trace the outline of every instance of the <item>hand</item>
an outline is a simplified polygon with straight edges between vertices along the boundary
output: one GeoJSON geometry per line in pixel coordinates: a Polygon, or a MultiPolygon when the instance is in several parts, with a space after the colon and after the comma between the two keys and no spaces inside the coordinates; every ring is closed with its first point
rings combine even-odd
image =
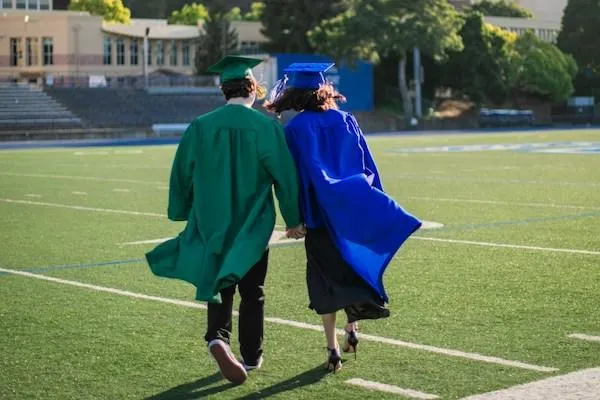
{"type": "Polygon", "coordinates": [[[299,239],[303,238],[306,234],[306,230],[303,224],[301,224],[293,228],[288,228],[286,231],[286,237],[288,238],[299,239]]]}

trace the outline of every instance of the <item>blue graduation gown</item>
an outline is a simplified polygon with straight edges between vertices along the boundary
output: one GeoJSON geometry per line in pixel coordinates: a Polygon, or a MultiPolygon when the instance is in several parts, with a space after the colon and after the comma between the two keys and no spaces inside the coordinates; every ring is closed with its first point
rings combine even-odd
{"type": "Polygon", "coordinates": [[[304,111],[293,118],[286,127],[286,139],[298,170],[301,189],[300,204],[304,220],[308,228],[326,227],[345,261],[388,303],[388,299],[383,284],[382,277],[392,258],[409,236],[421,227],[421,221],[407,212],[384,192],[376,166],[357,121],[351,114],[336,109],[325,112],[304,111]]]}

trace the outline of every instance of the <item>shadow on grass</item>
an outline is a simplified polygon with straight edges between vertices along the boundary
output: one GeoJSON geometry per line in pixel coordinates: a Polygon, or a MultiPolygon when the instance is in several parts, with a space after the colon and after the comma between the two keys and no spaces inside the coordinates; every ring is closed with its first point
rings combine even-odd
{"type": "MultiPolygon", "coordinates": [[[[225,382],[219,372],[210,376],[191,382],[177,386],[166,391],[146,398],[143,400],[191,400],[200,399],[223,392],[237,386],[231,383],[225,383],[218,386],[208,387],[220,381],[225,382]]],[[[258,391],[238,398],[240,400],[256,400],[263,399],[288,391],[294,390],[304,386],[312,385],[319,382],[328,373],[320,363],[318,366],[291,378],[258,391]]]]}
{"type": "Polygon", "coordinates": [[[319,364],[318,366],[302,373],[289,379],[247,395],[238,398],[238,400],[256,400],[263,399],[288,391],[294,390],[299,388],[317,383],[328,373],[323,366],[323,364],[319,364]]]}
{"type": "Polygon", "coordinates": [[[218,382],[224,380],[219,372],[198,380],[180,385],[153,396],[148,397],[143,400],[188,400],[201,399],[211,395],[213,395],[235,387],[236,385],[228,382],[222,385],[208,388],[210,386],[218,382]]]}

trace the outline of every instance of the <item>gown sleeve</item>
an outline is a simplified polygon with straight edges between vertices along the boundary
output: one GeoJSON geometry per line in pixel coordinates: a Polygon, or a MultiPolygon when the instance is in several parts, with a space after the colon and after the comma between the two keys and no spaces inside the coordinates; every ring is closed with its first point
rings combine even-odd
{"type": "Polygon", "coordinates": [[[173,221],[185,221],[188,219],[193,200],[193,183],[195,144],[195,135],[197,135],[197,123],[192,123],[187,129],[182,137],[176,152],[171,172],[169,191],[168,218],[173,221]]]}
{"type": "Polygon", "coordinates": [[[270,134],[261,136],[262,159],[266,169],[272,177],[274,181],[275,194],[279,202],[279,208],[287,227],[295,227],[301,223],[300,212],[298,202],[299,193],[298,178],[295,164],[285,139],[283,129],[279,123],[274,121],[272,127],[270,134]]]}

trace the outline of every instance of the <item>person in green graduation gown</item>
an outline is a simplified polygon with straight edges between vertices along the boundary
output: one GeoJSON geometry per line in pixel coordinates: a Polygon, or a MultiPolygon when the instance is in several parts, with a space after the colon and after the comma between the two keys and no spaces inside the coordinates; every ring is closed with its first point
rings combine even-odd
{"type": "Polygon", "coordinates": [[[168,218],[173,221],[187,221],[185,228],[178,236],[159,245],[145,256],[151,269],[156,276],[179,279],[196,286],[196,300],[208,302],[208,324],[205,339],[210,353],[215,359],[224,377],[234,383],[240,384],[245,381],[249,370],[260,368],[263,359],[264,293],[263,289],[267,269],[269,241],[275,226],[275,209],[272,191],[274,187],[282,216],[288,228],[288,236],[299,238],[303,235],[298,201],[299,189],[294,161],[288,149],[283,129],[277,121],[252,108],[257,96],[264,96],[264,90],[252,74],[252,69],[262,60],[237,56],[227,56],[210,68],[209,72],[220,74],[222,91],[228,103],[195,119],[186,130],[177,149],[171,171],[168,207],[168,218]],[[232,325],[232,306],[236,285],[241,297],[239,309],[239,335],[241,362],[234,357],[230,348],[232,325]]]}

